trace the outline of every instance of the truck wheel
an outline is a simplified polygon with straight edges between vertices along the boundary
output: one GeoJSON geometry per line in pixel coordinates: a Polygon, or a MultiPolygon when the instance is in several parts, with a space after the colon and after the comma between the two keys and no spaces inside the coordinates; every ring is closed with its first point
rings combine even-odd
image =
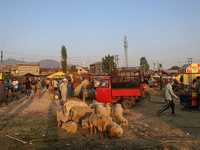
{"type": "Polygon", "coordinates": [[[130,100],[126,99],[122,101],[122,104],[123,108],[128,109],[132,107],[132,102],[130,100]]]}
{"type": "Polygon", "coordinates": [[[59,93],[55,93],[54,96],[54,100],[60,100],[60,96],[59,93]]]}

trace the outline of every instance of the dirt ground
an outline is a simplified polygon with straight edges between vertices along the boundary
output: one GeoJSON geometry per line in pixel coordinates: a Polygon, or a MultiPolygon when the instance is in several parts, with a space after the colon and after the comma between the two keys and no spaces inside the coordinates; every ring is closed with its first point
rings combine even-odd
{"type": "MultiPolygon", "coordinates": [[[[171,114],[171,109],[164,112],[158,118],[157,114],[157,110],[162,108],[165,104],[164,99],[164,92],[157,89],[155,89],[157,92],[151,96],[151,101],[147,100],[137,103],[130,109],[124,109],[124,116],[129,122],[129,127],[123,127],[124,133],[120,139],[108,139],[100,140],[100,134],[94,134],[90,135],[88,130],[84,130],[79,126],[76,133],[69,133],[64,131],[60,131],[56,124],[52,124],[51,115],[49,109],[52,105],[56,105],[62,109],[64,108],[57,101],[53,100],[53,94],[52,94],[45,90],[42,91],[42,99],[38,100],[36,96],[28,100],[24,94],[20,94],[20,100],[15,99],[11,102],[9,102],[9,107],[3,106],[0,110],[0,150],[22,150],[24,149],[29,150],[35,149],[50,150],[59,149],[63,150],[68,149],[83,149],[88,150],[93,149],[97,150],[102,149],[125,150],[134,149],[156,149],[175,150],[182,149],[180,150],[200,149],[200,113],[193,112],[194,108],[185,108],[181,105],[179,100],[175,100],[175,111],[178,116],[174,117],[171,114]],[[21,141],[14,140],[13,137],[21,141]]],[[[75,96],[69,99],[74,99],[78,100],[75,96]]],[[[114,107],[113,103],[110,107],[114,107]]],[[[88,104],[92,102],[87,101],[88,104]]]]}

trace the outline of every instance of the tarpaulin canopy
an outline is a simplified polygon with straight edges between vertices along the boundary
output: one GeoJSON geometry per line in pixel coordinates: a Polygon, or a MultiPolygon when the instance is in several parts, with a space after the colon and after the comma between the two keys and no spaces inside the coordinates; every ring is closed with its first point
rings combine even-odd
{"type": "Polygon", "coordinates": [[[179,74],[192,73],[192,74],[199,73],[200,73],[200,64],[185,64],[187,65],[183,65],[179,70],[179,74]]]}
{"type": "Polygon", "coordinates": [[[66,76],[66,74],[61,71],[59,72],[58,72],[48,76],[45,77],[47,78],[65,78],[66,76]]]}
{"type": "Polygon", "coordinates": [[[194,78],[195,79],[198,77],[196,76],[200,76],[200,74],[181,74],[183,75],[179,74],[175,79],[180,82],[181,82],[181,77],[182,75],[183,83],[183,84],[188,85],[190,81],[191,82],[192,82],[194,78]]]}

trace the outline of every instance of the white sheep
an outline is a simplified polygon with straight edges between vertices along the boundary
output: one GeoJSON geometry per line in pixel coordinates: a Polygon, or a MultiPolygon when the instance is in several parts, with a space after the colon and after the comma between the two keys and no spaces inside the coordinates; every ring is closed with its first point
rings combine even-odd
{"type": "Polygon", "coordinates": [[[109,116],[111,116],[111,107],[107,104],[105,104],[104,106],[106,109],[108,117],[109,116]]]}
{"type": "Polygon", "coordinates": [[[81,117],[85,116],[87,113],[91,113],[94,114],[95,113],[95,109],[92,109],[88,106],[73,106],[71,109],[71,114],[74,114],[70,116],[72,116],[72,120],[73,120],[78,117],[78,118],[81,117]]]}
{"type": "Polygon", "coordinates": [[[75,122],[71,121],[70,121],[66,123],[63,123],[60,130],[62,131],[65,130],[68,132],[76,133],[78,126],[75,122]]]}
{"type": "Polygon", "coordinates": [[[114,115],[113,113],[114,117],[114,122],[119,122],[121,127],[122,125],[126,126],[127,128],[128,124],[127,118],[126,120],[123,116],[123,109],[121,105],[122,104],[116,104],[114,110],[113,111],[114,115]]]}
{"type": "Polygon", "coordinates": [[[75,101],[69,100],[71,101],[67,101],[64,105],[64,114],[67,118],[68,116],[70,111],[73,106],[88,106],[85,102],[81,102],[75,101]]]}
{"type": "Polygon", "coordinates": [[[68,119],[67,117],[63,115],[63,111],[59,108],[56,106],[54,106],[51,108],[52,122],[54,122],[54,119],[55,117],[58,124],[58,126],[59,128],[62,122],[66,122],[68,119]]]}

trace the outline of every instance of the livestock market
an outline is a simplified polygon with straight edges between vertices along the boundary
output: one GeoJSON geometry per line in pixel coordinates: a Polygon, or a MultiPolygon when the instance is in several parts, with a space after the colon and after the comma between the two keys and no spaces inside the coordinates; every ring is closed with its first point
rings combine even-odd
{"type": "Polygon", "coordinates": [[[115,149],[162,149],[167,148],[172,149],[193,148],[199,146],[198,135],[200,131],[196,130],[200,121],[198,118],[200,114],[197,111],[197,96],[187,100],[195,101],[195,106],[188,107],[182,105],[184,94],[187,90],[195,92],[197,84],[192,82],[195,79],[198,83],[200,71],[195,71],[196,75],[191,75],[194,66],[198,66],[199,64],[187,65],[186,69],[190,74],[186,75],[188,73],[183,71],[184,66],[179,70],[180,74],[176,76],[163,70],[146,74],[139,68],[123,68],[114,70],[109,74],[94,75],[90,74],[79,75],[77,74],[66,74],[61,71],[47,76],[43,75],[26,74],[23,76],[16,76],[6,80],[6,84],[2,84],[6,76],[1,76],[1,85],[5,85],[7,93],[5,101],[1,101],[2,103],[0,111],[1,119],[1,143],[4,143],[2,147],[16,147],[28,149],[31,148],[38,149],[46,147],[48,149],[49,145],[65,149],[91,149],[95,146],[95,149],[102,149],[106,148],[115,149]],[[165,102],[166,96],[170,96],[171,101],[165,102]],[[166,88],[161,89],[161,85],[166,88]],[[192,69],[191,72],[187,67],[192,69]]]}
{"type": "Polygon", "coordinates": [[[0,150],[200,150],[200,42],[200,0],[0,0],[0,122],[0,150]]]}

